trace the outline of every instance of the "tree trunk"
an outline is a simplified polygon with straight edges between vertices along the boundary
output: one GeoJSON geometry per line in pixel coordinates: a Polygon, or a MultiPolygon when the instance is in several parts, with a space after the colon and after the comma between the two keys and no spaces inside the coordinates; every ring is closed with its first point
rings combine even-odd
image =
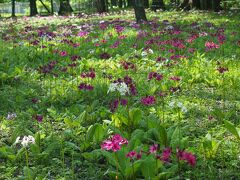
{"type": "Polygon", "coordinates": [[[201,9],[201,5],[200,0],[192,0],[192,4],[193,8],[200,9],[201,9]]]}
{"type": "Polygon", "coordinates": [[[144,6],[145,8],[149,8],[149,0],[144,0],[143,3],[144,1],[144,6]]]}
{"type": "Polygon", "coordinates": [[[12,0],[12,15],[10,16],[15,17],[16,16],[15,13],[15,0],[12,0]]]}
{"type": "Polygon", "coordinates": [[[73,10],[70,4],[69,0],[60,0],[60,6],[58,14],[61,15],[68,15],[72,13],[73,11],[73,10]]]}
{"type": "Polygon", "coordinates": [[[184,0],[181,5],[181,7],[180,5],[181,9],[186,10],[190,10],[190,1],[188,0],[184,0]]]}
{"type": "Polygon", "coordinates": [[[143,2],[141,1],[143,0],[134,0],[134,7],[135,15],[137,23],[141,23],[143,21],[147,21],[146,15],[143,2]]]}
{"type": "Polygon", "coordinates": [[[53,16],[54,13],[53,0],[51,0],[51,13],[53,16]]]}
{"type": "Polygon", "coordinates": [[[119,8],[123,8],[123,0],[119,0],[118,3],[119,8]]]}
{"type": "Polygon", "coordinates": [[[127,0],[127,7],[133,7],[134,5],[134,1],[136,0],[127,0]]]}
{"type": "Polygon", "coordinates": [[[30,0],[30,16],[34,16],[38,14],[36,3],[36,0],[30,0]]]}
{"type": "Polygon", "coordinates": [[[221,9],[221,4],[220,6],[221,0],[213,0],[213,8],[215,12],[219,12],[221,9]]]}
{"type": "Polygon", "coordinates": [[[117,0],[111,0],[111,6],[117,6],[117,0]]]}
{"type": "Polygon", "coordinates": [[[163,0],[153,0],[152,2],[151,9],[154,11],[158,10],[156,9],[161,9],[165,10],[165,8],[166,10],[165,5],[163,0]]]}
{"type": "Polygon", "coordinates": [[[97,12],[100,13],[107,12],[107,5],[105,0],[96,0],[95,4],[96,3],[97,12]]]}

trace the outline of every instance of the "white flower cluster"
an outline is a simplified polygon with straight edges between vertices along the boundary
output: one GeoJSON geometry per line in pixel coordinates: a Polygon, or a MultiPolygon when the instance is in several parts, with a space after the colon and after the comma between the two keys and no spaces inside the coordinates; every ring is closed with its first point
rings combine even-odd
{"type": "Polygon", "coordinates": [[[122,96],[126,94],[127,93],[129,93],[129,89],[126,83],[122,82],[120,83],[111,83],[109,86],[108,92],[106,93],[117,91],[121,94],[119,95],[123,95],[122,96]]]}
{"type": "Polygon", "coordinates": [[[20,144],[24,147],[26,147],[30,144],[35,144],[35,140],[33,136],[29,135],[28,136],[24,136],[21,140],[21,137],[17,137],[17,138],[14,144],[22,143],[20,144]]]}
{"type": "Polygon", "coordinates": [[[175,28],[173,26],[169,25],[164,28],[167,30],[173,30],[175,28]]]}
{"type": "Polygon", "coordinates": [[[142,57],[144,57],[148,55],[149,54],[153,54],[154,53],[152,49],[147,49],[149,50],[146,50],[141,53],[142,57]]]}
{"type": "Polygon", "coordinates": [[[169,104],[170,107],[173,108],[180,108],[182,112],[186,113],[187,112],[187,108],[184,106],[182,102],[171,101],[169,104]]]}
{"type": "Polygon", "coordinates": [[[11,120],[16,118],[17,117],[16,113],[8,113],[7,117],[6,118],[7,120],[11,120]]]}

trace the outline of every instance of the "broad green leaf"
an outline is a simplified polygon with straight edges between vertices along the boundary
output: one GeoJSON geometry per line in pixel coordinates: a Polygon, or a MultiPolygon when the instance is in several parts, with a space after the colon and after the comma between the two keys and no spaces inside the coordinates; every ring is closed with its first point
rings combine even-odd
{"type": "Polygon", "coordinates": [[[156,168],[157,170],[156,163],[156,159],[151,156],[146,157],[143,161],[142,159],[141,167],[141,171],[143,175],[145,178],[146,179],[152,179],[155,175],[157,171],[156,168]]]}
{"type": "Polygon", "coordinates": [[[80,124],[86,120],[87,115],[86,111],[84,111],[77,117],[76,121],[80,122],[78,123],[80,124]]]}
{"type": "Polygon", "coordinates": [[[181,137],[182,139],[181,131],[179,127],[176,127],[171,137],[171,141],[170,144],[172,148],[177,149],[175,148],[180,147],[181,143],[181,137]]]}
{"type": "Polygon", "coordinates": [[[133,123],[134,125],[138,125],[140,121],[142,118],[142,111],[141,110],[137,108],[134,108],[130,110],[129,113],[129,117],[133,123]]]}
{"type": "Polygon", "coordinates": [[[240,139],[240,135],[237,129],[234,124],[226,120],[224,120],[225,126],[237,139],[240,139]]]}
{"type": "Polygon", "coordinates": [[[134,177],[133,174],[133,170],[136,175],[136,172],[140,169],[141,165],[141,161],[135,161],[134,163],[129,166],[127,166],[125,170],[125,174],[128,179],[130,179],[134,177]]]}
{"type": "Polygon", "coordinates": [[[34,175],[35,177],[33,170],[25,166],[23,170],[24,173],[24,177],[29,180],[34,180],[35,179],[34,175]]]}
{"type": "Polygon", "coordinates": [[[159,136],[159,140],[161,143],[160,144],[164,145],[166,148],[167,144],[167,139],[168,141],[167,136],[167,132],[165,128],[166,127],[160,126],[158,128],[159,136]]]}
{"type": "Polygon", "coordinates": [[[86,135],[88,141],[100,142],[103,138],[105,134],[105,130],[101,124],[97,123],[93,125],[89,127],[89,128],[86,135]]]}

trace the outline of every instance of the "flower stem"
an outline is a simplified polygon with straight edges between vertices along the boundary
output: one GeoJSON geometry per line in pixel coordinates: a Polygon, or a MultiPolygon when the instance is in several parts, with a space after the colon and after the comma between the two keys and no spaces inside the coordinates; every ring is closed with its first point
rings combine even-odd
{"type": "Polygon", "coordinates": [[[134,169],[133,160],[132,161],[132,168],[133,176],[133,180],[135,180],[135,173],[134,169]]]}
{"type": "Polygon", "coordinates": [[[116,166],[116,180],[118,180],[118,160],[116,152],[115,152],[116,166]]]}
{"type": "Polygon", "coordinates": [[[27,170],[27,174],[28,178],[26,178],[30,180],[31,179],[29,173],[29,163],[28,152],[27,148],[25,148],[25,152],[26,162],[27,170]]]}

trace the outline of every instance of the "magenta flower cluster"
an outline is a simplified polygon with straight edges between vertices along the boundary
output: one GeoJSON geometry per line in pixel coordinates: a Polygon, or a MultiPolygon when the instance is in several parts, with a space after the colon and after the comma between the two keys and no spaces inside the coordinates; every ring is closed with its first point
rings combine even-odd
{"type": "Polygon", "coordinates": [[[120,135],[118,134],[116,134],[114,135],[108,139],[104,141],[103,142],[101,146],[101,149],[109,151],[112,150],[110,151],[116,152],[120,150],[122,145],[125,145],[123,144],[127,145],[128,143],[128,141],[120,135]]]}
{"type": "Polygon", "coordinates": [[[154,96],[145,96],[147,97],[142,97],[141,102],[143,105],[147,105],[147,106],[155,104],[156,100],[154,96]]]}
{"type": "Polygon", "coordinates": [[[194,166],[195,166],[196,162],[196,157],[190,152],[189,152],[182,150],[177,149],[177,156],[179,160],[181,160],[186,161],[189,165],[194,166]]]}
{"type": "Polygon", "coordinates": [[[89,78],[94,79],[96,77],[96,73],[92,70],[89,72],[85,72],[81,73],[81,77],[84,78],[89,78]]]}
{"type": "Polygon", "coordinates": [[[158,81],[162,80],[163,78],[163,74],[160,74],[156,72],[150,72],[148,76],[148,80],[150,80],[154,79],[158,81]]]}
{"type": "Polygon", "coordinates": [[[94,88],[92,85],[84,83],[82,83],[77,87],[81,90],[83,90],[92,91],[94,88]]]}

